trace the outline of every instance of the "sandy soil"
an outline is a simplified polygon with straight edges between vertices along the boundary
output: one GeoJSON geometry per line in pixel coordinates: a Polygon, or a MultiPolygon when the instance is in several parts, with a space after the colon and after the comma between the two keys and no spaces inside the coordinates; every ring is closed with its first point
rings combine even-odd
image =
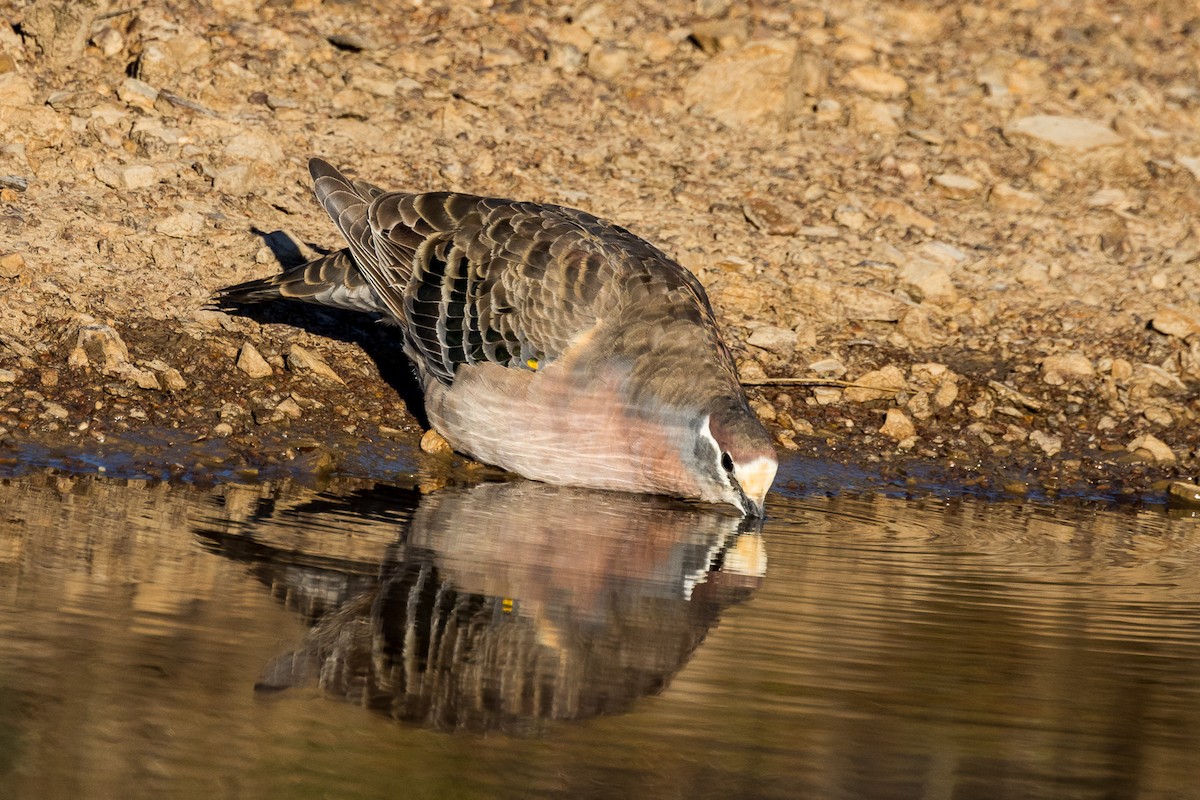
{"type": "Polygon", "coordinates": [[[1110,494],[1155,492],[1198,471],[1200,400],[1200,11],[1190,2],[940,4],[657,2],[324,2],[309,0],[118,3],[9,0],[0,29],[0,438],[10,450],[31,442],[86,449],[139,447],[192,471],[296,460],[306,469],[335,467],[347,452],[366,445],[410,453],[421,432],[403,400],[406,370],[394,341],[368,321],[294,306],[231,315],[203,308],[213,291],[341,244],[309,194],[305,161],[318,153],[387,188],[452,189],[579,206],[624,225],[673,254],[708,286],[759,412],[773,425],[782,451],[854,463],[892,476],[931,470],[965,486],[1110,494]]]}

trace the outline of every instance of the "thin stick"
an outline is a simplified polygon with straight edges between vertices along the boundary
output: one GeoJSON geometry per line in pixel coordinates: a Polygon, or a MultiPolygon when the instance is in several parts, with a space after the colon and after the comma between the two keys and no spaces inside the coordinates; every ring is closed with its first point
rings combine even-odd
{"type": "Polygon", "coordinates": [[[769,386],[803,385],[812,386],[826,386],[848,388],[863,388],[882,392],[897,393],[903,390],[899,388],[894,388],[871,386],[853,382],[819,378],[783,377],[765,377],[767,378],[741,380],[742,385],[750,387],[769,386]]]}

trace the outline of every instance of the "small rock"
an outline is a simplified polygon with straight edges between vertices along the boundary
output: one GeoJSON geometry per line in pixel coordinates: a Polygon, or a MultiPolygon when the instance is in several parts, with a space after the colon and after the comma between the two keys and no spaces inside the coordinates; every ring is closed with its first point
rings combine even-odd
{"type": "Polygon", "coordinates": [[[1180,481],[1174,481],[1167,487],[1168,499],[1172,504],[1193,507],[1200,507],[1200,485],[1188,482],[1180,481]]]}
{"type": "Polygon", "coordinates": [[[236,367],[250,377],[256,379],[269,377],[273,374],[273,370],[256,348],[249,342],[245,342],[239,352],[236,367]]]}
{"type": "Polygon", "coordinates": [[[1144,418],[1151,423],[1164,427],[1169,427],[1175,422],[1170,412],[1163,408],[1151,406],[1145,409],[1142,413],[1144,418]]]}
{"type": "Polygon", "coordinates": [[[878,431],[890,438],[899,442],[910,439],[916,436],[916,427],[903,410],[896,408],[889,408],[886,413],[885,422],[878,431]]]}
{"type": "Polygon", "coordinates": [[[900,127],[888,106],[882,102],[863,98],[858,98],[852,103],[850,117],[852,127],[860,134],[869,136],[874,135],[892,137],[900,134],[900,127]]]}
{"type": "Polygon", "coordinates": [[[995,207],[1011,211],[1022,211],[1037,210],[1044,205],[1043,199],[1033,192],[1018,189],[1006,183],[1000,183],[992,187],[988,197],[988,202],[995,207]]]}
{"type": "Polygon", "coordinates": [[[169,237],[182,239],[189,238],[199,235],[204,229],[204,218],[196,212],[186,211],[165,218],[156,223],[154,227],[155,232],[169,237]]]}
{"type": "Polygon", "coordinates": [[[861,65],[850,70],[845,76],[843,83],[851,88],[880,97],[889,98],[899,97],[906,93],[908,89],[907,81],[903,77],[874,66],[866,65],[861,65]]]}
{"type": "Polygon", "coordinates": [[[327,364],[314,354],[297,344],[293,344],[289,350],[286,362],[290,370],[294,372],[310,372],[320,378],[344,385],[344,380],[327,364]]]}
{"type": "Polygon", "coordinates": [[[839,360],[835,358],[830,358],[811,363],[806,367],[809,371],[813,372],[822,377],[826,377],[836,379],[840,378],[846,374],[847,370],[846,366],[839,360]]]}
{"type": "Polygon", "coordinates": [[[1095,375],[1095,370],[1089,359],[1080,353],[1069,353],[1064,355],[1049,356],[1042,360],[1041,365],[1044,382],[1053,385],[1060,385],[1068,378],[1087,378],[1095,375]]]}
{"type": "Polygon", "coordinates": [[[233,427],[227,422],[222,422],[213,427],[213,435],[220,437],[227,437],[233,434],[233,427]]]}
{"type": "Polygon", "coordinates": [[[120,32],[110,26],[105,26],[95,33],[92,37],[92,43],[102,52],[105,57],[112,57],[122,52],[125,45],[124,37],[120,32]]]}
{"type": "Polygon", "coordinates": [[[902,288],[919,301],[927,300],[937,303],[949,303],[957,299],[958,293],[947,269],[922,257],[912,257],[903,265],[898,274],[902,288]]]}
{"type": "Polygon", "coordinates": [[[77,338],[76,347],[85,353],[88,363],[96,364],[103,374],[111,376],[120,376],[130,366],[128,348],[114,329],[107,324],[88,324],[80,327],[77,338]]]}
{"type": "Polygon", "coordinates": [[[764,325],[755,329],[747,339],[747,344],[782,355],[791,354],[796,348],[798,341],[798,335],[791,330],[768,325],[764,325]]]}
{"type": "Polygon", "coordinates": [[[8,279],[12,279],[20,277],[24,270],[26,263],[22,254],[13,252],[0,255],[0,278],[8,279]]]}
{"type": "Polygon", "coordinates": [[[866,214],[857,206],[849,205],[843,205],[835,209],[833,216],[835,222],[853,231],[861,231],[867,227],[868,221],[866,214]]]}
{"type": "Polygon", "coordinates": [[[225,147],[225,155],[232,159],[265,162],[269,164],[276,164],[283,160],[284,155],[282,146],[275,137],[262,131],[253,130],[241,133],[233,137],[225,147]]]}
{"type": "Polygon", "coordinates": [[[743,18],[733,18],[698,22],[692,26],[691,36],[703,51],[710,55],[715,55],[719,52],[733,50],[743,45],[749,39],[749,31],[747,21],[743,18]]]}
{"type": "Polygon", "coordinates": [[[33,91],[32,86],[25,78],[14,72],[0,73],[0,106],[24,106],[33,104],[33,91]]]}
{"type": "Polygon", "coordinates": [[[1190,157],[1182,155],[1176,155],[1176,162],[1189,171],[1196,180],[1200,181],[1200,156],[1194,157],[1190,157]]]}
{"type": "Polygon", "coordinates": [[[897,331],[916,346],[928,346],[934,342],[935,334],[930,314],[925,309],[918,307],[913,307],[908,309],[898,321],[897,331]]]}
{"type": "Polygon", "coordinates": [[[177,84],[181,75],[194,73],[208,65],[212,56],[211,48],[206,40],[199,36],[183,35],[164,41],[151,41],[145,44],[137,64],[138,78],[159,86],[177,84]]]}
{"type": "Polygon", "coordinates": [[[5,383],[10,384],[15,382],[17,378],[17,374],[15,371],[8,369],[0,368],[0,383],[5,383]]]}
{"type": "Polygon", "coordinates": [[[1059,436],[1043,432],[1038,430],[1033,430],[1029,435],[1029,440],[1039,447],[1046,455],[1051,457],[1059,453],[1062,448],[1062,440],[1059,436]]]}
{"type": "Polygon", "coordinates": [[[215,191],[234,196],[242,196],[252,194],[261,186],[251,165],[242,163],[229,166],[219,170],[213,175],[213,187],[215,191]]]}
{"type": "Polygon", "coordinates": [[[899,200],[889,199],[883,199],[876,202],[873,206],[873,210],[879,219],[889,219],[902,228],[915,227],[928,234],[934,234],[937,223],[932,219],[899,200]]]}
{"type": "Polygon", "coordinates": [[[959,392],[958,384],[956,380],[948,377],[942,380],[931,398],[934,406],[939,409],[945,409],[949,408],[956,402],[959,392]]]}
{"type": "Polygon", "coordinates": [[[784,124],[799,110],[801,97],[790,86],[798,48],[796,42],[776,39],[763,39],[753,41],[735,50],[719,53],[695,73],[685,86],[684,101],[691,113],[714,119],[732,128],[773,123],[784,124]]]}
{"type": "Polygon", "coordinates": [[[160,373],[164,387],[169,391],[174,392],[184,391],[187,387],[187,383],[178,369],[172,367],[168,367],[160,373]]]}
{"type": "Polygon", "coordinates": [[[162,388],[157,377],[152,371],[131,366],[127,366],[121,376],[127,381],[132,383],[142,389],[154,391],[161,391],[162,388]]]}
{"type": "Polygon", "coordinates": [[[1176,462],[1176,456],[1169,446],[1156,437],[1149,433],[1134,439],[1125,446],[1128,452],[1135,453],[1142,452],[1149,458],[1159,463],[1172,463],[1176,462]]]}
{"type": "Polygon", "coordinates": [[[1200,314],[1192,313],[1176,308],[1165,306],[1157,309],[1151,321],[1152,327],[1157,331],[1166,335],[1184,338],[1196,334],[1200,334],[1200,314]]]}
{"type": "Polygon", "coordinates": [[[59,404],[54,402],[47,402],[45,405],[45,411],[50,417],[61,420],[67,419],[70,415],[66,408],[59,404]]]}
{"type": "Polygon", "coordinates": [[[1109,371],[1114,380],[1123,381],[1130,379],[1134,373],[1134,368],[1132,363],[1126,359],[1122,358],[1113,358],[1109,371]]]}
{"type": "Polygon", "coordinates": [[[453,453],[453,448],[447,440],[439,433],[434,429],[430,428],[422,437],[420,443],[421,450],[426,453],[436,455],[449,455],[453,453]]]}
{"type": "Polygon", "coordinates": [[[1080,152],[1119,145],[1124,141],[1122,137],[1105,125],[1088,119],[1053,115],[1034,115],[1014,120],[1005,129],[1005,134],[1011,138],[1022,138],[1072,151],[1080,152]]]}
{"type": "Polygon", "coordinates": [[[594,48],[588,53],[586,61],[587,71],[594,76],[603,80],[613,80],[628,71],[632,62],[632,52],[626,48],[610,44],[605,44],[594,48]]]}
{"type": "Polygon", "coordinates": [[[845,389],[844,395],[846,400],[850,402],[866,402],[879,399],[890,398],[906,387],[906,381],[903,373],[897,366],[889,365],[880,369],[867,372],[852,381],[855,385],[845,389]]]}
{"type": "Polygon", "coordinates": [[[281,401],[274,409],[273,416],[277,418],[286,417],[293,419],[299,419],[303,413],[300,406],[293,398],[289,397],[281,401]]]}
{"type": "Polygon", "coordinates": [[[158,97],[159,91],[146,82],[128,76],[120,85],[117,90],[117,95],[120,100],[128,105],[147,111],[153,109],[158,97]]]}
{"type": "Polygon", "coordinates": [[[956,199],[963,199],[975,196],[982,190],[983,186],[980,182],[970,177],[951,173],[944,173],[934,177],[931,182],[940,189],[942,194],[948,197],[956,199]]]}
{"type": "Polygon", "coordinates": [[[771,235],[795,235],[801,226],[802,210],[793,203],[780,199],[761,197],[754,197],[747,200],[743,206],[743,211],[747,219],[757,228],[771,235]]]}

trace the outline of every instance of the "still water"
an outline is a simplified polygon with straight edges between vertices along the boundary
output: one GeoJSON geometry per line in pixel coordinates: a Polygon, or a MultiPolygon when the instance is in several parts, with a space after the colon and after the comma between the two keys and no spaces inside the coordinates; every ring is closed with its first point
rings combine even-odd
{"type": "Polygon", "coordinates": [[[0,798],[508,798],[1200,798],[1200,536],[1196,519],[1128,509],[1109,511],[967,498],[907,500],[878,495],[772,497],[766,526],[664,500],[562,490],[529,483],[487,484],[431,492],[349,478],[324,483],[197,486],[52,474],[0,479],[0,798]]]}

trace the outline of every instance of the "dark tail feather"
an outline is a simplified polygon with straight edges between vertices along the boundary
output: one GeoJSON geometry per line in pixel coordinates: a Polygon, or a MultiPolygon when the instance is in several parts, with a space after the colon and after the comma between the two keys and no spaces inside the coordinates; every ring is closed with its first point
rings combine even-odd
{"type": "Polygon", "coordinates": [[[307,263],[297,266],[271,277],[247,282],[218,290],[213,299],[213,304],[220,308],[226,308],[281,299],[287,299],[371,313],[383,312],[383,308],[376,300],[373,292],[355,263],[349,250],[343,249],[307,263]]]}
{"type": "Polygon", "coordinates": [[[368,217],[368,197],[379,191],[377,187],[361,182],[353,182],[326,161],[313,157],[309,162],[310,173],[314,182],[314,191],[318,200],[336,224],[349,244],[354,256],[370,269],[378,263],[372,242],[372,234],[368,217]]]}

